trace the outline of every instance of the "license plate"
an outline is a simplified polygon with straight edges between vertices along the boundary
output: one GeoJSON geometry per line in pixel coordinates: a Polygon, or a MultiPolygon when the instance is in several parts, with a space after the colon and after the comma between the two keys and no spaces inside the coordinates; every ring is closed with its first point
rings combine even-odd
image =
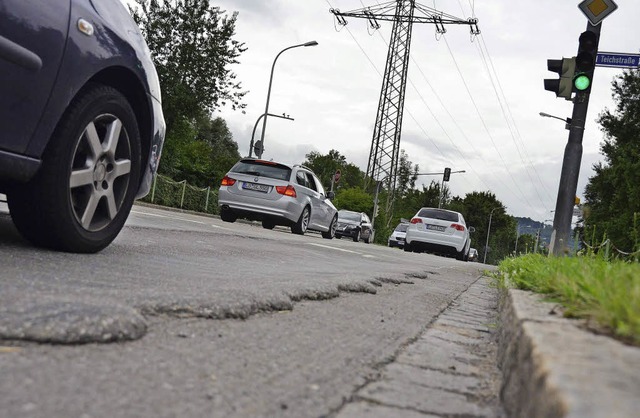
{"type": "Polygon", "coordinates": [[[447,228],[443,226],[427,224],[426,227],[426,229],[431,230],[442,232],[444,232],[446,229],[447,228]]]}
{"type": "Polygon", "coordinates": [[[246,183],[243,184],[243,189],[257,191],[267,193],[269,190],[270,186],[261,184],[244,182],[246,183]]]}

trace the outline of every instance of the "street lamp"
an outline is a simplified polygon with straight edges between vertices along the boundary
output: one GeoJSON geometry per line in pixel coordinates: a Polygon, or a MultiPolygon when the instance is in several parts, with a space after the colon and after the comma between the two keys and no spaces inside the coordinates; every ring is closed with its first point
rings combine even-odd
{"type": "Polygon", "coordinates": [[[257,157],[261,158],[264,145],[264,141],[267,121],[269,113],[268,112],[269,107],[270,95],[272,84],[275,65],[278,58],[282,53],[290,49],[301,47],[315,46],[319,44],[315,40],[300,44],[290,46],[284,49],[277,54],[274,60],[272,65],[269,84],[265,109],[264,114],[264,118],[262,127],[261,140],[261,144],[260,155],[257,155],[257,157]]]}
{"type": "MultiPolygon", "coordinates": [[[[253,157],[252,156],[252,152],[254,148],[254,137],[257,126],[259,122],[266,114],[261,114],[256,121],[253,129],[250,143],[249,154],[249,158],[253,157]]],[[[285,119],[293,121],[294,119],[285,114],[279,115],[269,113],[268,116],[271,116],[285,119]]],[[[260,150],[260,155],[264,149],[261,141],[258,140],[259,144],[255,144],[258,150],[260,150]]]]}
{"type": "Polygon", "coordinates": [[[539,115],[543,117],[547,117],[556,119],[564,121],[566,123],[565,128],[565,129],[569,130],[571,126],[572,120],[571,118],[562,118],[557,116],[551,115],[547,113],[543,112],[539,112],[539,115]]]}
{"type": "Polygon", "coordinates": [[[489,242],[490,229],[491,227],[492,215],[495,210],[502,208],[502,205],[491,210],[489,220],[487,234],[485,247],[483,264],[486,264],[487,251],[489,242]]]}

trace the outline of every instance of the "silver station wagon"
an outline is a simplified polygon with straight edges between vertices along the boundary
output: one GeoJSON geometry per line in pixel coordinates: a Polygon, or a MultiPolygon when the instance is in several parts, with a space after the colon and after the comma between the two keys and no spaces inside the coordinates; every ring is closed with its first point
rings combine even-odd
{"type": "Polygon", "coordinates": [[[290,226],[292,232],[303,235],[309,229],[321,232],[324,238],[331,239],[335,236],[338,217],[336,207],[331,203],[332,193],[327,194],[318,178],[309,168],[299,165],[289,165],[276,162],[249,158],[245,158],[236,163],[221,181],[218,200],[221,219],[227,222],[234,222],[239,218],[261,221],[264,228],[272,229],[277,225],[290,226]]]}

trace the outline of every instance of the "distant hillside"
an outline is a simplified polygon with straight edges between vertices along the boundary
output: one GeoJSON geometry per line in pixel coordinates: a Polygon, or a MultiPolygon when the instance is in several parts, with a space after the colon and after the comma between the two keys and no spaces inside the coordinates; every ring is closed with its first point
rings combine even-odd
{"type": "Polygon", "coordinates": [[[521,236],[526,234],[535,236],[540,229],[540,238],[542,245],[548,246],[550,242],[553,228],[551,224],[545,224],[541,222],[535,221],[530,218],[515,217],[518,224],[518,232],[521,236]]]}

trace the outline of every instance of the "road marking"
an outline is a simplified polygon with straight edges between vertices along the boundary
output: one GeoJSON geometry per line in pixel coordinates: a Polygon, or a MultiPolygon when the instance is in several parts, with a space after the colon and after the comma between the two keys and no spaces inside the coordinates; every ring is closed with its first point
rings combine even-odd
{"type": "Polygon", "coordinates": [[[343,249],[326,245],[314,243],[307,243],[310,245],[316,246],[324,248],[331,249],[344,252],[356,254],[360,255],[364,255],[363,254],[355,251],[343,249]]]}
{"type": "Polygon", "coordinates": [[[376,258],[376,256],[370,254],[366,254],[359,252],[340,248],[321,244],[313,243],[307,243],[310,245],[339,251],[349,253],[360,255],[366,258],[376,258]]]}
{"type": "Polygon", "coordinates": [[[138,214],[157,217],[173,219],[178,220],[195,223],[200,224],[206,224],[205,222],[193,220],[175,216],[170,216],[151,213],[136,211],[132,210],[131,212],[138,214]]]}
{"type": "Polygon", "coordinates": [[[168,216],[163,215],[150,213],[137,211],[133,210],[130,212],[142,215],[145,215],[159,217],[165,218],[168,216]]]}
{"type": "Polygon", "coordinates": [[[195,223],[200,224],[206,224],[205,222],[193,220],[183,218],[179,217],[173,217],[172,219],[182,220],[183,221],[195,223]]]}

